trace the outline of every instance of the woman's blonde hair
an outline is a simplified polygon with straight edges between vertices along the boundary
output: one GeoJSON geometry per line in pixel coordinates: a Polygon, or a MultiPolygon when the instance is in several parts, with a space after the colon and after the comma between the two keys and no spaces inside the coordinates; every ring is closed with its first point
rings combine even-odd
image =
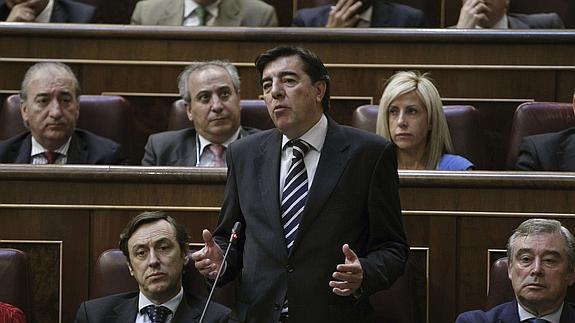
{"type": "Polygon", "coordinates": [[[427,111],[429,129],[426,145],[426,150],[423,157],[426,169],[436,169],[439,162],[443,154],[453,152],[453,147],[449,130],[444,113],[440,94],[427,73],[422,74],[418,71],[400,71],[387,80],[380,102],[377,120],[377,124],[376,133],[391,141],[392,141],[389,127],[388,114],[389,107],[393,101],[402,95],[412,92],[416,93],[424,105],[427,111]]]}

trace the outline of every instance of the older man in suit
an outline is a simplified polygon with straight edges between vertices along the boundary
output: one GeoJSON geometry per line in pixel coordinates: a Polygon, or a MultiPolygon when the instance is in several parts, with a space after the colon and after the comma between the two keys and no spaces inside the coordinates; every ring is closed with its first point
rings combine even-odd
{"type": "Polygon", "coordinates": [[[278,25],[278,20],[274,7],[260,0],[148,0],[142,0],[137,3],[131,19],[131,24],[144,25],[202,26],[224,26],[237,27],[241,26],[250,27],[273,27],[278,25]]]}
{"type": "MultiPolygon", "coordinates": [[[[529,136],[523,138],[519,149],[518,158],[515,166],[517,170],[550,171],[568,171],[575,172],[575,126],[559,132],[529,136]]],[[[573,98],[573,109],[575,114],[575,92],[573,98]]]]}
{"type": "Polygon", "coordinates": [[[505,29],[563,29],[564,25],[560,17],[555,13],[529,14],[508,14],[507,10],[510,0],[462,0],[462,6],[457,24],[454,28],[482,28],[505,29]]]}
{"type": "Polygon", "coordinates": [[[548,219],[529,219],[520,224],[508,241],[507,252],[509,260],[508,265],[508,272],[516,298],[510,302],[499,305],[488,311],[472,311],[463,313],[457,318],[456,323],[517,323],[521,322],[538,323],[570,323],[575,322],[575,308],[570,304],[564,301],[568,286],[572,285],[575,280],[575,238],[559,221],[548,219]]]}
{"type": "MultiPolygon", "coordinates": [[[[119,246],[126,258],[128,269],[139,285],[139,291],[108,296],[84,302],[79,307],[76,319],[76,323],[117,323],[146,322],[161,323],[165,322],[178,323],[199,322],[206,300],[182,289],[182,274],[184,266],[188,261],[188,235],[184,227],[176,222],[173,218],[160,211],[155,212],[143,212],[132,219],[125,228],[120,236],[119,246]]],[[[229,309],[217,303],[212,303],[208,309],[204,318],[203,322],[227,322],[229,309]]]]}
{"type": "Polygon", "coordinates": [[[179,86],[180,94],[186,103],[188,117],[194,126],[183,130],[169,131],[151,135],[146,145],[142,165],[173,166],[225,167],[225,151],[229,144],[259,130],[240,126],[240,80],[237,70],[232,64],[222,61],[194,62],[182,72],[179,78],[179,86]]]}
{"type": "Polygon", "coordinates": [[[0,0],[0,21],[15,22],[39,22],[46,23],[50,22],[61,23],[88,23],[93,21],[95,13],[95,7],[82,3],[70,0],[0,0]]]}
{"type": "Polygon", "coordinates": [[[77,129],[76,124],[80,111],[79,102],[80,88],[78,80],[67,65],[55,62],[37,63],[29,68],[22,83],[20,111],[25,124],[30,130],[0,142],[0,163],[54,164],[121,164],[126,163],[125,157],[119,144],[85,130],[77,129]]]}
{"type": "Polygon", "coordinates": [[[224,200],[214,239],[208,229],[203,232],[205,247],[192,255],[196,268],[212,280],[223,261],[222,257],[232,228],[237,221],[245,228],[236,246],[232,246],[221,280],[225,283],[239,275],[241,281],[236,306],[231,319],[245,322],[364,322],[370,309],[368,297],[375,292],[389,287],[403,272],[409,249],[407,245],[401,217],[395,149],[391,143],[379,136],[338,124],[326,115],[329,104],[329,76],[325,67],[316,55],[305,49],[297,47],[278,47],[261,54],[255,62],[260,73],[264,99],[276,128],[258,133],[232,144],[227,152],[228,176],[224,200]]]}
{"type": "Polygon", "coordinates": [[[420,28],[425,27],[426,23],[424,15],[420,10],[403,5],[381,0],[338,0],[335,5],[326,5],[317,7],[298,10],[292,24],[293,26],[302,27],[361,27],[365,28],[400,27],[415,27],[420,28]]]}

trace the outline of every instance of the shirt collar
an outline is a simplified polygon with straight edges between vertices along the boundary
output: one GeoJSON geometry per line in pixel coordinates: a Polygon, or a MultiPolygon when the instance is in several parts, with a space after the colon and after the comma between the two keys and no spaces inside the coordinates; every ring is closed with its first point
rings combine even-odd
{"type": "MultiPolygon", "coordinates": [[[[179,305],[183,298],[183,287],[180,287],[180,290],[178,294],[171,299],[164,303],[162,304],[157,305],[159,306],[164,306],[168,308],[172,311],[172,315],[175,315],[177,309],[179,305]]],[[[141,292],[139,293],[138,306],[138,312],[141,313],[142,309],[150,305],[156,305],[152,302],[141,292]]]]}
{"type": "Polygon", "coordinates": [[[547,315],[541,317],[537,317],[533,315],[533,314],[529,312],[518,302],[517,301],[518,307],[519,321],[522,322],[525,320],[533,318],[537,318],[544,319],[550,322],[551,323],[560,323],[561,316],[564,304],[563,302],[560,307],[555,311],[547,315]]]}
{"type": "Polygon", "coordinates": [[[359,19],[360,18],[356,27],[363,28],[369,28],[371,25],[372,12],[373,8],[371,5],[370,7],[359,15],[359,19]]]}
{"type": "Polygon", "coordinates": [[[52,14],[54,2],[54,0],[49,0],[48,4],[47,5],[41,13],[36,17],[35,22],[43,23],[47,23],[51,21],[50,20],[52,14]]]}
{"type": "MultiPolygon", "coordinates": [[[[199,5],[195,1],[191,0],[185,0],[184,3],[184,18],[186,18],[190,16],[199,5]]],[[[205,9],[210,15],[210,19],[218,17],[219,11],[219,5],[221,1],[222,0],[218,0],[212,4],[205,7],[205,9]]]]}
{"type": "MultiPolygon", "coordinates": [[[[325,139],[327,132],[328,122],[325,114],[322,114],[321,118],[316,124],[300,137],[296,139],[301,139],[305,141],[310,144],[311,148],[319,152],[321,152],[325,139]]],[[[287,136],[283,135],[282,138],[282,150],[285,149],[286,145],[290,140],[287,136]]]]}
{"type": "MultiPolygon", "coordinates": [[[[492,29],[509,29],[508,20],[508,19],[507,15],[503,15],[503,17],[496,23],[491,27],[489,28],[492,29]]],[[[478,25],[475,27],[478,29],[482,29],[484,28],[478,25]]]]}
{"type": "MultiPolygon", "coordinates": [[[[200,156],[204,151],[204,149],[209,145],[213,143],[198,133],[198,137],[200,145],[200,156]]],[[[231,136],[224,142],[220,145],[222,145],[227,148],[227,146],[240,137],[240,127],[239,126],[235,133],[231,136]]]]}
{"type": "MultiPolygon", "coordinates": [[[[35,156],[39,154],[41,154],[47,151],[49,151],[45,148],[32,136],[32,142],[31,155],[29,156],[35,156]]],[[[67,152],[68,152],[71,140],[71,136],[64,144],[55,150],[53,151],[58,153],[63,156],[67,156],[67,152]]]]}

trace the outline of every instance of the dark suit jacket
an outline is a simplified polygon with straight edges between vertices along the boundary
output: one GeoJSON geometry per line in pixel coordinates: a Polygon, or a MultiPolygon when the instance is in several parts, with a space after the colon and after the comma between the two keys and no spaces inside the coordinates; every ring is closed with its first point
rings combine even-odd
{"type": "Polygon", "coordinates": [[[519,170],[560,171],[575,171],[575,127],[558,132],[531,136],[523,138],[519,149],[518,158],[515,167],[519,170]]]}
{"type": "Polygon", "coordinates": [[[509,28],[512,29],[565,29],[564,25],[560,17],[555,13],[542,13],[540,14],[509,14],[508,17],[509,28]]]}
{"type": "MultiPolygon", "coordinates": [[[[417,9],[408,6],[380,0],[374,0],[373,5],[371,23],[371,27],[375,28],[380,27],[426,27],[426,22],[423,12],[417,9]]],[[[325,27],[328,21],[329,13],[331,9],[331,4],[317,7],[298,10],[292,24],[293,26],[302,27],[325,27]]]]}
{"type": "Polygon", "coordinates": [[[282,135],[276,128],[254,134],[233,143],[227,148],[228,176],[224,200],[218,226],[214,234],[221,247],[225,248],[233,225],[237,220],[243,224],[237,245],[232,247],[226,271],[222,279],[222,284],[240,275],[240,288],[232,318],[244,322],[277,322],[286,292],[288,297],[290,322],[363,322],[370,309],[367,296],[379,290],[387,288],[402,274],[409,250],[407,245],[402,222],[398,192],[397,160],[394,146],[383,138],[357,129],[339,125],[328,117],[328,129],[321,155],[292,250],[288,254],[280,218],[279,183],[279,171],[282,135]],[[347,242],[359,257],[364,273],[361,298],[357,301],[353,296],[343,297],[333,294],[328,284],[337,265],[345,261],[341,246],[347,242]]]}
{"type": "MultiPolygon", "coordinates": [[[[95,14],[95,7],[82,3],[70,0],[55,0],[50,22],[61,23],[87,23],[92,22],[95,14]]],[[[0,21],[5,21],[7,18],[11,10],[6,5],[4,0],[0,0],[0,21]]]]}
{"type": "MultiPolygon", "coordinates": [[[[189,128],[180,130],[163,132],[155,134],[149,136],[145,149],[145,153],[142,161],[142,165],[149,166],[195,166],[198,158],[197,151],[196,131],[192,128],[189,128]]],[[[242,138],[260,130],[243,126],[240,130],[240,137],[242,138]]]]}
{"type": "MultiPolygon", "coordinates": [[[[100,164],[109,165],[126,164],[126,159],[120,145],[113,141],[103,137],[98,136],[85,130],[77,129],[73,133],[68,152],[67,164],[100,164]]],[[[30,154],[32,145],[30,132],[26,132],[21,134],[0,142],[0,163],[30,164],[31,160],[30,154]]]]}
{"type": "MultiPolygon", "coordinates": [[[[108,296],[83,302],[80,306],[77,313],[75,322],[80,323],[130,323],[135,321],[138,309],[138,291],[108,296]]],[[[201,316],[205,304],[205,300],[190,294],[184,294],[184,298],[178,307],[171,322],[174,323],[183,323],[198,322],[201,316]]],[[[204,318],[203,322],[227,322],[230,310],[222,305],[211,302],[204,318]]]]}
{"type": "MultiPolygon", "coordinates": [[[[519,317],[516,300],[499,305],[486,312],[479,310],[465,312],[459,315],[456,320],[456,323],[519,323],[519,317]]],[[[575,309],[569,303],[565,303],[562,311],[560,323],[570,323],[575,322],[575,309]]]]}

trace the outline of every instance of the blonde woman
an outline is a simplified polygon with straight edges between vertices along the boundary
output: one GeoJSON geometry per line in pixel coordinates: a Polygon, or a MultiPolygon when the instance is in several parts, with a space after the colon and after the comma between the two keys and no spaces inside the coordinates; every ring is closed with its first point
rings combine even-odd
{"type": "Polygon", "coordinates": [[[397,147],[398,168],[415,170],[419,169],[438,170],[466,170],[473,169],[474,165],[464,157],[453,154],[453,146],[439,93],[432,81],[427,75],[414,71],[397,72],[388,80],[380,102],[377,123],[377,133],[385,138],[394,142],[397,147]]]}

